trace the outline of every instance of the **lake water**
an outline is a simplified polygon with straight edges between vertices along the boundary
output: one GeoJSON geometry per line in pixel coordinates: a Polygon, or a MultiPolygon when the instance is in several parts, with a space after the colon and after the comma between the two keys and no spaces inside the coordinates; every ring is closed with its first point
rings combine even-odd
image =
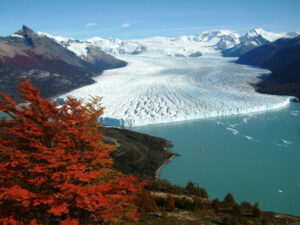
{"type": "Polygon", "coordinates": [[[167,179],[173,183],[183,186],[190,179],[206,189],[211,199],[217,198],[223,199],[228,192],[232,193],[238,202],[246,200],[252,203],[259,202],[261,209],[284,213],[292,214],[300,216],[300,103],[291,103],[288,107],[256,114],[222,117],[165,124],[141,126],[132,128],[133,130],[168,139],[174,144],[173,151],[180,154],[161,171],[160,178],[167,179]]]}

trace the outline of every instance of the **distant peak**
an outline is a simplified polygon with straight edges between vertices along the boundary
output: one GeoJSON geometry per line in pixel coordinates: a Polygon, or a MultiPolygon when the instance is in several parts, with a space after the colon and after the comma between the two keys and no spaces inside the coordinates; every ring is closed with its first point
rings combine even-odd
{"type": "Polygon", "coordinates": [[[34,47],[35,45],[33,40],[36,36],[36,35],[33,30],[32,30],[28,27],[24,25],[23,25],[21,30],[17,31],[15,34],[15,35],[19,35],[23,37],[24,39],[24,43],[29,46],[34,47]]]}
{"type": "Polygon", "coordinates": [[[253,30],[257,32],[264,32],[266,31],[262,28],[254,28],[253,30]]]}
{"type": "Polygon", "coordinates": [[[300,35],[300,32],[289,32],[288,31],[287,36],[293,38],[299,35],[300,35]]]}
{"type": "Polygon", "coordinates": [[[260,36],[267,39],[269,39],[265,37],[268,36],[271,34],[271,33],[264,30],[265,29],[259,28],[254,28],[250,30],[246,33],[246,35],[247,37],[252,38],[258,37],[260,36]]]}
{"type": "Polygon", "coordinates": [[[266,31],[264,29],[260,28],[255,28],[251,29],[248,33],[249,34],[255,34],[260,35],[258,34],[266,33],[266,31]]]}
{"type": "Polygon", "coordinates": [[[100,40],[105,40],[103,38],[96,36],[93,37],[88,39],[89,40],[97,40],[95,41],[100,40]]]}
{"type": "Polygon", "coordinates": [[[272,42],[280,38],[285,37],[288,35],[285,33],[276,33],[265,31],[264,29],[260,28],[256,28],[247,32],[245,36],[248,38],[262,38],[271,42],[272,42]]]}
{"type": "Polygon", "coordinates": [[[28,34],[26,35],[34,33],[34,31],[30,29],[30,28],[25,25],[23,25],[22,28],[23,29],[21,29],[14,34],[17,34],[22,35],[22,36],[26,34],[28,34]]]}
{"type": "Polygon", "coordinates": [[[25,25],[23,25],[22,28],[23,31],[27,33],[30,33],[28,32],[32,33],[31,32],[34,33],[34,31],[25,25]]]}

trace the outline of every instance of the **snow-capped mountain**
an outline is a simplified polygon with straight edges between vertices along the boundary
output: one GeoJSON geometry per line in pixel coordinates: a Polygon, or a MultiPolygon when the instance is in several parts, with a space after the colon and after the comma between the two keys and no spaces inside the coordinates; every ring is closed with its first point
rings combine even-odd
{"type": "Polygon", "coordinates": [[[181,36],[176,38],[162,37],[158,36],[144,39],[128,40],[112,39],[104,39],[100,37],[95,37],[85,40],[77,40],[70,38],[66,38],[59,36],[53,36],[45,33],[39,32],[40,36],[46,36],[55,40],[60,44],[79,55],[79,56],[86,57],[87,49],[92,46],[99,47],[104,51],[115,55],[126,54],[136,55],[139,54],[158,54],[167,56],[184,57],[192,57],[199,56],[202,54],[210,54],[223,49],[232,47],[238,44],[240,36],[239,34],[226,30],[220,30],[216,31],[211,31],[203,32],[198,35],[181,36]]]}
{"type": "Polygon", "coordinates": [[[200,33],[197,40],[198,41],[213,42],[217,50],[229,48],[239,44],[240,40],[239,42],[240,35],[236,33],[226,30],[221,30],[217,31],[209,31],[200,33]]]}
{"type": "Polygon", "coordinates": [[[253,29],[249,31],[243,36],[240,37],[240,43],[230,48],[224,48],[222,51],[223,56],[236,57],[238,57],[251,50],[256,47],[263,46],[261,45],[267,44],[276,40],[280,38],[291,38],[296,36],[300,34],[300,33],[296,32],[282,33],[278,33],[268,32],[262,29],[263,28],[259,28],[257,29],[253,29]]]}
{"type": "Polygon", "coordinates": [[[288,37],[293,38],[300,35],[300,32],[288,32],[287,35],[288,37]]]}
{"type": "Polygon", "coordinates": [[[127,54],[132,55],[144,54],[151,55],[159,55],[177,57],[197,57],[203,55],[216,54],[220,54],[221,51],[224,56],[238,56],[254,48],[273,41],[283,37],[293,37],[300,34],[296,32],[284,33],[278,33],[268,32],[260,28],[258,29],[253,29],[242,36],[240,34],[227,30],[218,30],[206,31],[196,35],[182,36],[174,38],[160,36],[142,39],[128,40],[122,40],[114,38],[106,39],[99,37],[95,37],[85,40],[76,40],[71,38],[67,38],[59,36],[52,36],[46,33],[38,32],[42,36],[47,36],[56,40],[60,44],[74,52],[79,56],[83,58],[87,57],[88,49],[92,46],[97,47],[106,52],[115,55],[127,54]]]}
{"type": "Polygon", "coordinates": [[[283,37],[287,37],[288,35],[285,33],[278,33],[268,32],[264,30],[261,28],[256,28],[258,29],[253,29],[247,32],[246,35],[242,37],[242,40],[256,40],[254,39],[260,36],[266,40],[270,42],[272,42],[278,39],[283,37]]]}

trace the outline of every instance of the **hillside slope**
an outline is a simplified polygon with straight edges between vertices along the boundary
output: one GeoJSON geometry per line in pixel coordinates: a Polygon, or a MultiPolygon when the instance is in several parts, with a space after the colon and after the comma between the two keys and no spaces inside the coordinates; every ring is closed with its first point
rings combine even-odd
{"type": "Polygon", "coordinates": [[[257,66],[271,70],[272,72],[271,76],[267,79],[264,80],[257,85],[257,89],[259,92],[272,94],[287,95],[291,95],[300,98],[300,36],[293,38],[287,38],[279,39],[275,42],[258,47],[246,53],[240,57],[236,63],[257,66]]]}
{"type": "Polygon", "coordinates": [[[124,129],[113,128],[109,128],[101,127],[105,138],[104,139],[105,143],[114,145],[117,147],[116,151],[112,153],[112,157],[114,160],[114,167],[127,174],[134,174],[140,177],[155,178],[156,172],[160,166],[166,162],[170,158],[176,154],[167,149],[173,146],[170,142],[164,139],[124,129]]]}
{"type": "Polygon", "coordinates": [[[71,90],[94,82],[91,77],[95,75],[101,74],[103,70],[125,66],[126,62],[119,60],[95,47],[88,50],[89,53],[85,59],[80,58],[76,54],[60,45],[53,40],[47,37],[42,37],[37,34],[24,25],[21,30],[7,37],[0,37],[0,91],[13,96],[18,96],[16,88],[16,82],[19,76],[23,76],[29,78],[34,86],[40,89],[42,97],[49,97],[66,92],[71,90]]]}

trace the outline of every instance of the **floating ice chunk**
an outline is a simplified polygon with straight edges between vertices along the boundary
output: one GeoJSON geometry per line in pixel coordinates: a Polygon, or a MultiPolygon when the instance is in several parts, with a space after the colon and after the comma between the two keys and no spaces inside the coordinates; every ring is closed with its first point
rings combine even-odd
{"type": "Polygon", "coordinates": [[[216,121],[216,124],[219,125],[224,125],[224,123],[219,121],[216,121]]]}
{"type": "Polygon", "coordinates": [[[246,124],[247,124],[250,119],[250,117],[245,117],[247,118],[243,118],[243,123],[246,124]]]}
{"type": "Polygon", "coordinates": [[[278,192],[281,193],[284,191],[280,189],[279,188],[278,192]]]}
{"type": "Polygon", "coordinates": [[[300,112],[300,111],[293,111],[292,110],[291,115],[295,116],[299,116],[300,112]]]}
{"type": "Polygon", "coordinates": [[[234,128],[235,127],[239,125],[240,124],[230,124],[229,126],[234,128]]]}
{"type": "Polygon", "coordinates": [[[235,135],[239,134],[239,131],[230,127],[225,128],[230,131],[235,135]]]}
{"type": "Polygon", "coordinates": [[[253,140],[253,137],[245,135],[242,136],[249,140],[253,140]]]}
{"type": "Polygon", "coordinates": [[[282,143],[287,145],[292,144],[292,142],[284,139],[281,140],[282,143]]]}

